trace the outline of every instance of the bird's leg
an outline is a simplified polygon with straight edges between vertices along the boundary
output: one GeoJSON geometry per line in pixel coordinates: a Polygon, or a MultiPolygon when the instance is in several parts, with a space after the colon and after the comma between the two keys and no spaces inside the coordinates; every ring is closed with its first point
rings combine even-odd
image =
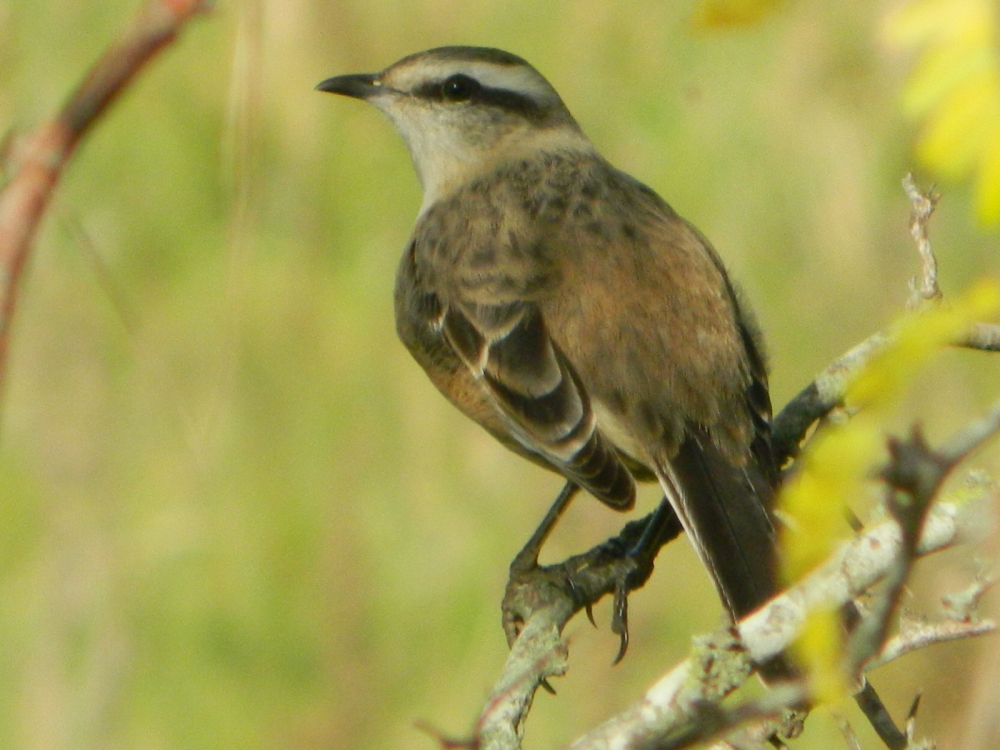
{"type": "Polygon", "coordinates": [[[578,488],[570,482],[563,490],[539,527],[511,565],[509,579],[502,604],[503,626],[509,645],[513,645],[527,619],[542,610],[549,610],[556,625],[560,628],[579,610],[586,610],[592,622],[590,607],[606,593],[614,596],[612,628],[622,639],[616,662],[623,657],[628,644],[627,613],[627,595],[644,584],[653,570],[653,563],[660,548],[680,534],[682,528],[671,506],[665,501],[648,517],[628,522],[618,535],[581,554],[556,564],[543,566],[538,564],[538,551],[578,488]]]}
{"type": "Polygon", "coordinates": [[[526,573],[538,567],[538,559],[541,548],[558,521],[569,506],[579,487],[572,482],[567,482],[559,494],[540,524],[527,542],[511,563],[510,570],[512,576],[526,573]]]}
{"type": "Polygon", "coordinates": [[[620,662],[627,650],[629,642],[628,619],[628,596],[629,592],[642,586],[652,572],[654,560],[662,546],[677,536],[682,530],[679,520],[668,500],[664,498],[654,512],[650,515],[638,540],[630,547],[626,549],[623,556],[630,564],[622,569],[616,581],[614,593],[612,621],[612,631],[620,636],[620,647],[614,663],[620,662]]]}
{"type": "Polygon", "coordinates": [[[542,546],[580,488],[572,482],[567,482],[533,534],[511,563],[509,579],[502,604],[502,623],[509,646],[513,645],[526,618],[526,612],[530,612],[552,600],[553,590],[564,588],[565,577],[557,570],[558,566],[543,568],[538,565],[538,558],[542,546]]]}

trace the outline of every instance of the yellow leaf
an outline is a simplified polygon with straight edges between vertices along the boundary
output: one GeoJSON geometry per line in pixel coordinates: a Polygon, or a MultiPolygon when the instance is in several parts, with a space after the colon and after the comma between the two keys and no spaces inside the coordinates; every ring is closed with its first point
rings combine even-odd
{"type": "Polygon", "coordinates": [[[927,50],[917,62],[902,92],[901,101],[904,112],[911,117],[918,117],[935,108],[950,91],[961,84],[970,76],[995,69],[993,60],[988,47],[956,44],[927,50]]]}
{"type": "Polygon", "coordinates": [[[976,21],[980,12],[977,3],[958,0],[917,0],[900,6],[887,14],[884,24],[884,37],[892,44],[902,47],[911,47],[923,44],[934,38],[947,37],[969,33],[969,29],[977,26],[976,21]]]}
{"type": "Polygon", "coordinates": [[[818,703],[829,705],[839,703],[849,695],[848,681],[842,656],[844,649],[841,620],[839,608],[831,607],[810,612],[801,634],[792,647],[798,661],[806,667],[812,694],[818,703]]]}
{"type": "Polygon", "coordinates": [[[949,305],[942,305],[926,311],[904,317],[895,327],[893,343],[872,360],[857,377],[848,390],[845,403],[854,408],[883,408],[894,403],[905,387],[922,368],[933,354],[958,338],[976,321],[994,317],[1000,309],[1000,283],[994,280],[985,280],[976,284],[949,305]]]}
{"type": "Polygon", "coordinates": [[[1000,25],[995,0],[913,0],[886,16],[883,31],[884,38],[893,45],[916,51],[917,60],[901,94],[901,105],[906,114],[922,125],[915,151],[921,162],[937,175],[950,180],[974,179],[976,216],[986,225],[1000,224],[1000,168],[997,142],[1000,125],[1000,25]]]}
{"type": "MultiPolygon", "coordinates": [[[[1000,129],[996,129],[988,138],[983,150],[983,156],[977,173],[976,184],[976,209],[979,220],[986,225],[995,225],[1000,224],[1000,129]]],[[[1000,122],[1000,114],[995,119],[1000,122]]]]}
{"type": "MultiPolygon", "coordinates": [[[[844,519],[849,503],[861,500],[873,485],[874,467],[883,460],[885,439],[881,425],[909,384],[937,351],[961,337],[974,322],[995,318],[1000,311],[1000,280],[987,280],[976,284],[952,303],[906,316],[895,325],[891,344],[871,360],[848,387],[844,403],[857,413],[848,423],[826,427],[812,439],[796,465],[796,473],[786,483],[779,496],[780,515],[785,522],[780,537],[782,577],[787,584],[796,581],[828,559],[848,533],[844,519]]],[[[824,702],[837,702],[846,694],[839,615],[834,611],[811,616],[797,647],[801,662],[807,666],[815,695],[824,702]]]]}
{"type": "Polygon", "coordinates": [[[738,26],[751,25],[758,22],[775,11],[783,4],[783,0],[702,0],[695,10],[692,20],[694,26],[700,28],[724,28],[738,26]]]}
{"type": "Polygon", "coordinates": [[[840,542],[846,538],[847,529],[844,523],[847,503],[862,496],[869,481],[872,467],[881,455],[882,437],[870,415],[859,415],[848,424],[816,436],[800,459],[798,472],[782,489],[780,500],[781,513],[786,523],[781,535],[781,554],[783,579],[787,584],[796,581],[828,559],[840,542]]]}
{"type": "Polygon", "coordinates": [[[942,98],[937,107],[929,114],[922,134],[917,143],[917,153],[926,165],[946,178],[957,179],[973,169],[985,156],[985,145],[995,128],[1000,126],[1000,117],[994,111],[996,102],[1000,102],[994,95],[1000,90],[996,85],[997,71],[983,71],[967,77],[942,98]]]}

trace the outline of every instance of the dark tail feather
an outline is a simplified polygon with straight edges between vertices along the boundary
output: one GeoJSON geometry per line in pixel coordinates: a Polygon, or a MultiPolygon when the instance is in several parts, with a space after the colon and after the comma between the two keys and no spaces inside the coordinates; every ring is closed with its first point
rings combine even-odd
{"type": "Polygon", "coordinates": [[[735,465],[720,453],[706,434],[693,430],[678,452],[663,469],[662,483],[698,553],[708,569],[730,614],[737,619],[759,607],[777,592],[776,557],[776,534],[770,511],[774,490],[767,478],[766,467],[758,467],[752,460],[743,466],[735,465]]]}
{"type": "MultiPolygon", "coordinates": [[[[738,619],[758,608],[778,592],[777,559],[777,536],[771,514],[776,473],[770,463],[770,456],[763,444],[753,446],[751,459],[743,466],[734,465],[721,454],[704,432],[690,430],[688,438],[677,453],[661,471],[661,483],[703,562],[707,566],[726,607],[733,618],[738,619]]],[[[760,666],[760,675],[769,682],[795,678],[800,673],[786,657],[780,656],[760,666]]]]}

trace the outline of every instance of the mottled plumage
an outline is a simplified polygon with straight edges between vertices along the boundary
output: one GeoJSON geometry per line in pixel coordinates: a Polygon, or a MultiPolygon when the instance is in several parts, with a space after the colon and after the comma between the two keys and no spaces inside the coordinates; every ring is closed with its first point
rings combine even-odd
{"type": "Polygon", "coordinates": [[[776,474],[769,448],[770,410],[766,374],[754,326],[733,291],[722,264],[705,238],[648,188],[610,165],[594,150],[548,82],[521,59],[496,50],[445,48],[408,57],[378,75],[332,78],[320,88],[369,100],[389,116],[407,141],[425,192],[424,204],[396,278],[396,319],[400,338],[445,396],[512,450],[558,472],[616,510],[633,506],[636,481],[658,480],[733,615],[740,616],[766,600],[774,591],[774,531],[769,510],[776,474]]]}

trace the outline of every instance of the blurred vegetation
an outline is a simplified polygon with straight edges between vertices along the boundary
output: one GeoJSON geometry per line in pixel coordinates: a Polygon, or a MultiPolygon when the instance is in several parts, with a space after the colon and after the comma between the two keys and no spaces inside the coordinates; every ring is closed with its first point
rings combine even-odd
{"type": "Polygon", "coordinates": [[[1000,225],[1000,11],[993,0],[919,0],[902,6],[886,18],[885,35],[893,44],[919,50],[919,59],[904,89],[903,107],[913,118],[922,121],[922,132],[917,143],[917,152],[922,162],[937,173],[952,180],[974,175],[977,215],[984,224],[1000,225]]]}
{"type": "MultiPolygon", "coordinates": [[[[419,717],[454,735],[468,731],[505,653],[498,606],[509,562],[560,485],[558,479],[510,455],[444,403],[393,337],[391,279],[421,197],[403,144],[373,110],[312,91],[328,75],[376,70],[412,51],[454,42],[498,46],[525,56],[551,80],[608,159],[645,181],[710,236],[753,301],[771,347],[773,400],[780,406],[833,357],[897,316],[917,266],[900,179],[909,168],[916,127],[901,111],[899,95],[913,60],[879,41],[888,3],[786,2],[755,25],[725,32],[692,25],[695,3],[556,1],[245,0],[218,3],[117,104],[72,162],[32,258],[17,317],[0,429],[0,748],[431,748],[434,742],[412,727],[419,717]]],[[[555,698],[540,695],[528,727],[531,747],[557,747],[624,705],[687,649],[689,637],[720,622],[716,596],[685,542],[665,550],[652,581],[633,598],[630,656],[616,669],[606,606],[596,612],[600,630],[571,624],[572,669],[555,698]]],[[[45,119],[136,8],[135,0],[0,0],[0,133],[45,119]]],[[[978,658],[996,644],[968,643],[921,653],[873,677],[898,717],[922,689],[921,728],[953,747],[962,736],[978,658]]],[[[922,375],[890,430],[921,420],[931,439],[942,439],[995,398],[999,361],[986,355],[951,351],[922,375]]],[[[997,238],[974,223],[975,187],[950,183],[931,227],[946,296],[999,269],[997,238]]],[[[575,505],[547,551],[553,559],[584,549],[616,530],[624,519],[585,499],[575,505]]],[[[935,606],[939,594],[965,585],[971,570],[968,551],[920,566],[914,606],[935,606]]],[[[828,748],[837,730],[817,713],[798,748],[828,748]]],[[[1000,452],[994,447],[976,460],[998,472],[1000,452]]]]}
{"type": "MultiPolygon", "coordinates": [[[[793,584],[827,562],[852,535],[843,520],[852,513],[863,518],[873,510],[864,503],[865,498],[881,497],[879,475],[900,465],[898,454],[886,458],[883,424],[904,396],[913,379],[927,367],[928,362],[980,321],[994,319],[1000,311],[1000,281],[981,282],[946,305],[928,306],[918,314],[908,314],[892,326],[893,341],[875,355],[848,385],[843,407],[855,415],[828,424],[809,441],[795,463],[796,472],[784,484],[778,498],[779,517],[788,521],[780,534],[780,560],[784,580],[793,584]]],[[[835,606],[826,606],[811,613],[795,648],[807,670],[814,694],[820,703],[838,705],[850,699],[852,686],[844,665],[850,658],[844,636],[843,613],[835,606]]],[[[924,510],[931,493],[922,500],[911,493],[897,504],[909,503],[924,510]]],[[[883,508],[877,512],[895,518],[907,529],[902,514],[883,508]]],[[[912,439],[912,433],[899,438],[912,439]]],[[[880,597],[890,596],[882,589],[880,597]]]]}

